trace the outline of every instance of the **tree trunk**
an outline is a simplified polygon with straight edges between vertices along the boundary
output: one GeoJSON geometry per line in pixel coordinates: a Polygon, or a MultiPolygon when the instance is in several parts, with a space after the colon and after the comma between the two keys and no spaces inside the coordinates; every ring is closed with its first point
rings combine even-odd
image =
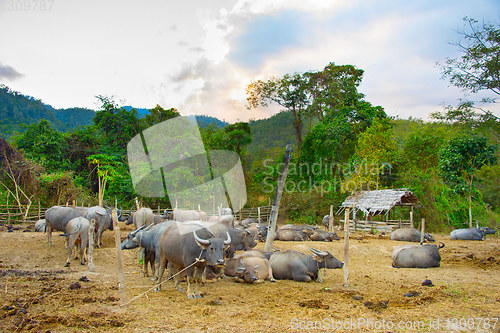
{"type": "Polygon", "coordinates": [[[297,155],[300,155],[301,144],[302,142],[301,123],[300,119],[294,105],[294,107],[291,110],[294,117],[294,124],[295,134],[297,142],[297,155]]]}

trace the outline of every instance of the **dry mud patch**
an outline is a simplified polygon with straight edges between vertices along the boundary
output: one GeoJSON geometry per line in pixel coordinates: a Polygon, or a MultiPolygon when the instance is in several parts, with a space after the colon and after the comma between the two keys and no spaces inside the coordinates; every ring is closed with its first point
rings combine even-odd
{"type": "MultiPolygon", "coordinates": [[[[402,243],[392,241],[386,236],[355,233],[350,240],[349,287],[343,287],[344,273],[342,269],[327,270],[322,282],[301,283],[290,281],[252,285],[236,283],[230,278],[215,282],[209,282],[201,288],[205,298],[194,300],[187,299],[185,293],[176,291],[172,281],[165,282],[162,292],[150,291],[125,307],[121,307],[117,285],[117,266],[113,232],[105,232],[103,248],[94,250],[95,272],[89,272],[87,267],[74,260],[69,268],[63,267],[67,253],[64,247],[64,238],[53,235],[53,247],[46,246],[46,234],[18,230],[11,233],[0,232],[0,331],[9,332],[263,332],[296,332],[303,328],[305,332],[328,331],[329,326],[339,322],[371,321],[379,326],[385,321],[386,327],[351,326],[336,331],[411,331],[472,332],[493,331],[500,332],[500,322],[487,328],[476,320],[473,327],[446,327],[446,320],[477,318],[500,318],[500,241],[497,235],[481,242],[451,241],[448,235],[436,235],[437,240],[447,245],[440,251],[442,258],[441,267],[428,269],[397,269],[390,266],[393,247],[402,243]],[[421,286],[424,279],[430,279],[435,287],[421,286]],[[440,327],[431,329],[430,323],[439,320],[440,327]],[[79,281],[82,276],[87,277],[89,281],[79,281]],[[411,326],[423,322],[425,327],[411,326]],[[398,328],[400,322],[407,327],[398,328]]],[[[144,277],[133,250],[123,252],[126,292],[128,300],[152,288],[151,277],[144,277]]],[[[344,244],[343,240],[335,242],[274,242],[278,249],[295,249],[306,253],[310,247],[329,251],[342,261],[344,244]]],[[[122,239],[128,231],[122,226],[122,239]]],[[[261,242],[257,248],[264,249],[261,242]]]]}

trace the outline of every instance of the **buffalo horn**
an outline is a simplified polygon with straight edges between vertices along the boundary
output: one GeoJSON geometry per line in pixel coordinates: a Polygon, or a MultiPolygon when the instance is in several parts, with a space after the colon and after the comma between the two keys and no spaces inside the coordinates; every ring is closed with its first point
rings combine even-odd
{"type": "Polygon", "coordinates": [[[196,231],[197,230],[193,230],[193,234],[196,241],[201,244],[204,245],[210,245],[210,241],[208,240],[202,239],[197,236],[196,231]]]}
{"type": "Polygon", "coordinates": [[[227,240],[224,241],[224,245],[230,245],[231,241],[231,237],[229,233],[226,231],[227,236],[227,240]]]}
{"type": "Polygon", "coordinates": [[[132,236],[135,236],[137,232],[145,228],[146,226],[144,225],[139,228],[135,230],[130,233],[132,236]]]}
{"type": "Polygon", "coordinates": [[[312,248],[308,249],[315,254],[319,256],[325,257],[329,254],[326,252],[317,250],[317,249],[312,248]]]}
{"type": "Polygon", "coordinates": [[[445,246],[445,244],[441,242],[438,243],[442,244],[438,246],[438,249],[444,248],[445,246]]]}

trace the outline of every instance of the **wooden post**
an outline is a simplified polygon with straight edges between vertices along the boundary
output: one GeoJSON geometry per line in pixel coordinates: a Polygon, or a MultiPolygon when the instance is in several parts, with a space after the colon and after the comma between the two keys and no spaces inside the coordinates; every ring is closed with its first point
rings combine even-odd
{"type": "Polygon", "coordinates": [[[350,208],[346,208],[345,212],[344,231],[344,264],[343,268],[344,272],[344,285],[345,287],[349,287],[349,272],[348,268],[349,264],[349,222],[350,208]]]}
{"type": "Polygon", "coordinates": [[[89,234],[89,239],[88,258],[88,262],[89,272],[93,272],[95,267],[93,263],[93,253],[94,245],[95,223],[95,219],[91,219],[90,223],[89,234]]]}
{"type": "Polygon", "coordinates": [[[414,208],[412,204],[410,214],[410,224],[413,229],[414,227],[414,208]]]}
{"type": "Polygon", "coordinates": [[[6,207],[7,211],[7,224],[10,224],[10,216],[9,201],[9,197],[10,193],[7,193],[6,207]]]}
{"type": "Polygon", "coordinates": [[[261,220],[261,211],[259,206],[258,208],[258,220],[259,224],[261,220]]]}
{"type": "Polygon", "coordinates": [[[329,221],[329,226],[328,230],[331,234],[333,231],[334,224],[333,217],[333,205],[330,206],[329,221]]]}
{"type": "Polygon", "coordinates": [[[123,266],[122,257],[121,247],[120,234],[120,230],[118,222],[117,211],[116,206],[112,211],[113,228],[115,235],[115,241],[117,260],[118,281],[118,285],[120,296],[120,302],[123,306],[126,302],[126,296],[124,278],[123,266]]]}
{"type": "Polygon", "coordinates": [[[139,202],[138,201],[138,197],[135,197],[136,210],[139,210],[140,208],[139,202]]]}
{"type": "Polygon", "coordinates": [[[40,199],[38,199],[38,220],[42,219],[41,218],[41,212],[40,199]]]}
{"type": "Polygon", "coordinates": [[[421,232],[421,236],[420,243],[423,243],[424,241],[425,224],[425,218],[422,218],[421,232]]]}
{"type": "Polygon", "coordinates": [[[278,181],[277,187],[272,206],[266,242],[265,246],[264,251],[269,252],[273,251],[273,245],[275,234],[275,232],[280,203],[288,172],[291,155],[292,150],[291,145],[287,145],[283,159],[281,171],[278,181]]]}

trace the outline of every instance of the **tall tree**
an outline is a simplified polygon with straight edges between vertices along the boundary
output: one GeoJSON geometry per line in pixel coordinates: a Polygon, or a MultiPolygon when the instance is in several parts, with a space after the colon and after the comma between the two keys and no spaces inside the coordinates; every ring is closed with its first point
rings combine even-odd
{"type": "Polygon", "coordinates": [[[450,140],[448,144],[441,149],[439,159],[440,174],[445,180],[452,183],[456,189],[462,192],[468,193],[469,205],[469,226],[472,227],[472,196],[474,177],[476,171],[485,165],[494,164],[497,162],[497,157],[495,156],[496,146],[489,145],[486,138],[475,136],[465,136],[450,140]]]}
{"type": "Polygon", "coordinates": [[[292,112],[294,119],[294,127],[298,152],[300,152],[302,141],[303,113],[309,103],[307,91],[307,78],[298,73],[291,75],[286,73],[282,78],[273,77],[266,82],[259,80],[255,82],[251,82],[247,87],[246,91],[248,96],[247,99],[248,104],[247,108],[250,109],[262,106],[267,107],[269,103],[273,102],[283,107],[287,110],[292,112]]]}
{"type": "Polygon", "coordinates": [[[311,103],[307,108],[308,117],[315,117],[322,121],[328,116],[334,115],[345,107],[353,106],[365,96],[359,93],[357,89],[361,83],[364,71],[352,65],[336,65],[332,62],[326,66],[322,71],[315,71],[307,72],[303,75],[308,79],[308,92],[311,97],[311,103]]]}
{"type": "Polygon", "coordinates": [[[149,114],[145,115],[144,119],[147,125],[148,126],[152,126],[156,124],[160,123],[166,120],[179,116],[180,114],[176,108],[164,109],[159,105],[157,104],[154,108],[149,110],[149,114]]]}

